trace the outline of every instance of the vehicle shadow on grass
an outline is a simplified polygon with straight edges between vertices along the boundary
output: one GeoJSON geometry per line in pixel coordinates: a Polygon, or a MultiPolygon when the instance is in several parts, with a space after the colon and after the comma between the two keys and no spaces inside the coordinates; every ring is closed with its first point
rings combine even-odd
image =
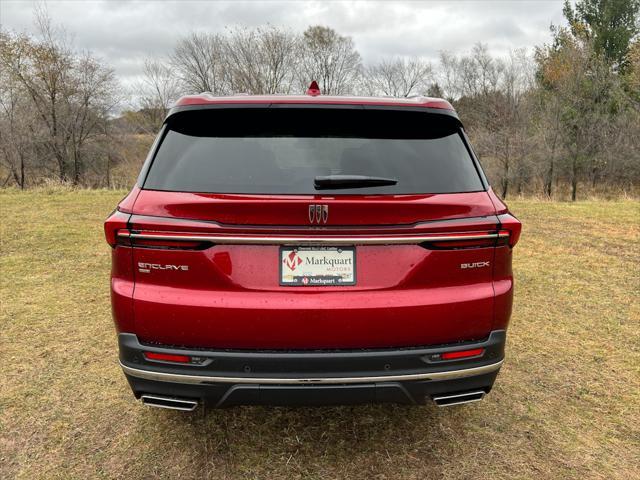
{"type": "Polygon", "coordinates": [[[473,405],[440,409],[434,405],[412,406],[382,404],[332,407],[237,407],[219,410],[205,409],[184,415],[177,412],[150,410],[147,414],[156,416],[155,421],[168,423],[175,438],[183,438],[186,445],[194,447],[193,438],[203,439],[194,454],[209,468],[221,468],[231,475],[240,471],[276,476],[286,470],[306,474],[323,471],[329,476],[346,476],[345,471],[354,476],[360,476],[364,470],[373,473],[391,468],[417,468],[429,466],[438,470],[447,467],[440,462],[446,456],[448,462],[462,454],[456,446],[465,441],[466,424],[474,421],[473,405]]]}

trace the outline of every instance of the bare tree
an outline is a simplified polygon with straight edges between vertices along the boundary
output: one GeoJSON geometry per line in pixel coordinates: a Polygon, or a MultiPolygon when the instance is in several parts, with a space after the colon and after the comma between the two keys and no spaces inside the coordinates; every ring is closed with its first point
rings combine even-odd
{"type": "Polygon", "coordinates": [[[0,55],[2,66],[11,76],[12,80],[19,84],[26,94],[48,134],[45,141],[48,150],[54,157],[57,164],[59,178],[62,182],[68,179],[68,166],[67,135],[62,119],[69,116],[62,98],[69,94],[69,73],[72,68],[72,61],[70,53],[63,42],[56,42],[53,37],[52,26],[42,17],[40,12],[38,22],[43,40],[36,42],[25,36],[5,36],[0,55]]]}
{"type": "Polygon", "coordinates": [[[51,159],[55,164],[59,180],[79,183],[83,174],[86,144],[91,138],[103,133],[103,118],[110,113],[114,105],[116,84],[113,72],[88,54],[80,55],[74,53],[68,45],[64,31],[55,28],[44,10],[36,10],[36,23],[39,29],[39,40],[22,35],[3,34],[0,38],[0,64],[11,84],[20,89],[29,106],[23,115],[30,118],[31,131],[22,134],[34,136],[33,149],[39,157],[38,161],[46,170],[51,159]]]}
{"type": "Polygon", "coordinates": [[[431,64],[419,58],[405,59],[398,58],[384,60],[377,64],[371,65],[365,69],[364,84],[366,92],[370,95],[382,95],[398,97],[408,97],[412,95],[422,94],[427,90],[432,82],[433,72],[431,64]]]}
{"type": "Polygon", "coordinates": [[[330,28],[321,26],[311,26],[303,34],[298,72],[299,86],[304,90],[312,80],[318,81],[322,93],[330,95],[340,95],[352,93],[362,71],[362,64],[360,55],[357,51],[351,38],[342,36],[330,28]]]}
{"type": "Polygon", "coordinates": [[[532,134],[535,138],[537,150],[539,173],[542,180],[544,194],[549,198],[553,197],[555,179],[558,173],[557,166],[562,148],[561,142],[562,128],[562,104],[559,97],[543,89],[535,89],[532,93],[532,98],[534,102],[534,110],[531,117],[532,134]]]}
{"type": "Polygon", "coordinates": [[[449,99],[456,99],[463,97],[470,97],[489,94],[498,90],[499,84],[505,66],[503,60],[493,57],[489,54],[487,45],[477,42],[469,54],[458,56],[445,51],[440,53],[440,81],[449,99]]]}
{"type": "MultiPolygon", "coordinates": [[[[501,180],[501,191],[503,198],[507,196],[511,179],[517,180],[517,192],[521,192],[524,179],[523,173],[526,168],[525,159],[530,151],[529,146],[529,93],[533,83],[533,72],[531,59],[527,56],[525,51],[519,50],[510,53],[506,61],[500,62],[501,68],[481,68],[480,71],[489,71],[489,78],[481,79],[481,91],[491,109],[490,115],[494,118],[494,135],[497,140],[496,155],[502,167],[501,180]],[[498,94],[494,91],[498,87],[498,94]]],[[[489,65],[498,63],[488,61],[489,65]]]]}
{"type": "Polygon", "coordinates": [[[508,195],[512,180],[516,182],[516,191],[521,191],[531,168],[529,155],[530,137],[530,107],[529,94],[533,86],[533,62],[524,50],[512,51],[506,59],[490,56],[487,46],[477,43],[469,54],[458,56],[445,52],[441,53],[441,63],[440,80],[450,100],[454,101],[474,139],[478,152],[490,169],[493,178],[499,185],[499,192],[503,197],[508,195]]]}
{"type": "Polygon", "coordinates": [[[228,73],[232,91],[259,94],[290,93],[293,84],[298,46],[298,40],[294,34],[285,30],[270,26],[253,30],[247,29],[235,29],[231,31],[229,37],[225,43],[225,69],[228,73]]]}
{"type": "Polygon", "coordinates": [[[457,56],[450,52],[445,51],[441,51],[438,71],[437,76],[438,80],[437,82],[442,90],[443,94],[448,100],[453,101],[463,95],[462,94],[460,87],[458,60],[457,56]]]}
{"type": "Polygon", "coordinates": [[[170,57],[170,62],[182,81],[187,92],[192,93],[211,92],[215,94],[225,94],[229,92],[229,81],[225,68],[224,54],[225,50],[225,39],[219,35],[207,33],[193,33],[188,36],[179,40],[170,57]]]}
{"type": "Polygon", "coordinates": [[[155,133],[161,126],[170,108],[173,104],[181,95],[181,82],[174,74],[170,66],[165,64],[158,60],[146,59],[143,72],[143,78],[136,88],[139,93],[139,109],[136,122],[141,129],[148,133],[155,133]]]}
{"type": "MultiPolygon", "coordinates": [[[[21,189],[25,189],[27,178],[27,160],[29,145],[29,132],[31,128],[26,102],[24,100],[24,93],[18,83],[14,81],[5,69],[0,69],[0,165],[10,173],[2,182],[4,186],[11,178],[21,189]]],[[[0,31],[0,45],[4,45],[3,35],[0,31]]]]}
{"type": "Polygon", "coordinates": [[[87,143],[107,134],[105,130],[105,120],[113,110],[119,99],[116,93],[116,81],[113,71],[86,53],[74,59],[74,68],[70,95],[63,98],[70,116],[66,124],[69,140],[69,148],[73,161],[73,184],[79,184],[85,167],[85,158],[87,143]]]}

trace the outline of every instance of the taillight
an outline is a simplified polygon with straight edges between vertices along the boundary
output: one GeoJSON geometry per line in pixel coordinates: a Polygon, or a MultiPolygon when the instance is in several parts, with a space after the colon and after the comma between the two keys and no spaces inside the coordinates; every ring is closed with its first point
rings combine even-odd
{"type": "Polygon", "coordinates": [[[201,241],[197,240],[183,240],[179,239],[175,240],[160,237],[154,239],[152,234],[149,238],[141,238],[136,231],[133,232],[127,229],[124,229],[117,232],[116,241],[118,245],[125,245],[140,248],[163,249],[188,250],[200,250],[208,248],[213,244],[209,241],[205,240],[201,241]]]}
{"type": "Polygon", "coordinates": [[[104,224],[105,237],[107,242],[111,247],[115,247],[119,243],[119,233],[126,230],[128,221],[131,215],[115,210],[106,220],[104,224]]]}
{"type": "Polygon", "coordinates": [[[506,245],[509,240],[510,232],[506,230],[499,230],[501,231],[449,233],[445,234],[446,239],[425,242],[421,244],[423,247],[431,249],[460,249],[477,248],[492,247],[500,245],[506,245]]]}
{"type": "Polygon", "coordinates": [[[514,216],[508,213],[506,214],[497,215],[501,225],[501,229],[509,233],[508,245],[511,247],[515,246],[519,239],[521,234],[522,226],[521,222],[514,216]]]}

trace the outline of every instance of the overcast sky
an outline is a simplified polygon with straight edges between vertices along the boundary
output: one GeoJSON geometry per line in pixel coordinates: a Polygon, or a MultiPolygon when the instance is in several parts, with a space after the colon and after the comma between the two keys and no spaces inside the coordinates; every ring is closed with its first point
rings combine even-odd
{"type": "MultiPolygon", "coordinates": [[[[343,1],[163,1],[70,1],[46,1],[49,13],[55,23],[64,25],[77,48],[89,50],[112,66],[123,83],[130,85],[140,73],[143,59],[150,56],[163,57],[170,52],[177,38],[191,31],[222,32],[226,26],[260,26],[268,23],[299,31],[316,24],[332,27],[340,33],[352,37],[365,62],[371,62],[387,56],[419,56],[437,62],[438,52],[445,50],[461,53],[469,51],[475,42],[487,43],[492,53],[502,55],[512,49],[524,47],[530,49],[549,40],[549,25],[562,23],[562,0],[444,1],[389,1],[385,2],[343,1]]],[[[26,0],[0,0],[0,23],[2,28],[22,32],[33,32],[33,14],[34,2],[26,0]]]]}

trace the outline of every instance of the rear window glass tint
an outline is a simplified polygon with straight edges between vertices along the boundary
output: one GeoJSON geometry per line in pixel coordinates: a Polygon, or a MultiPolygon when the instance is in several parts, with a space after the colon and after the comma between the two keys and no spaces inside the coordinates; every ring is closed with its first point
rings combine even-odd
{"type": "Polygon", "coordinates": [[[244,108],[183,112],[172,117],[145,181],[144,188],[157,190],[220,193],[287,194],[315,194],[314,180],[316,176],[339,175],[359,175],[392,178],[398,182],[394,185],[341,189],[322,189],[321,194],[391,194],[446,193],[478,191],[484,189],[481,180],[462,138],[457,121],[444,115],[415,112],[326,109],[254,109],[244,108]]]}

